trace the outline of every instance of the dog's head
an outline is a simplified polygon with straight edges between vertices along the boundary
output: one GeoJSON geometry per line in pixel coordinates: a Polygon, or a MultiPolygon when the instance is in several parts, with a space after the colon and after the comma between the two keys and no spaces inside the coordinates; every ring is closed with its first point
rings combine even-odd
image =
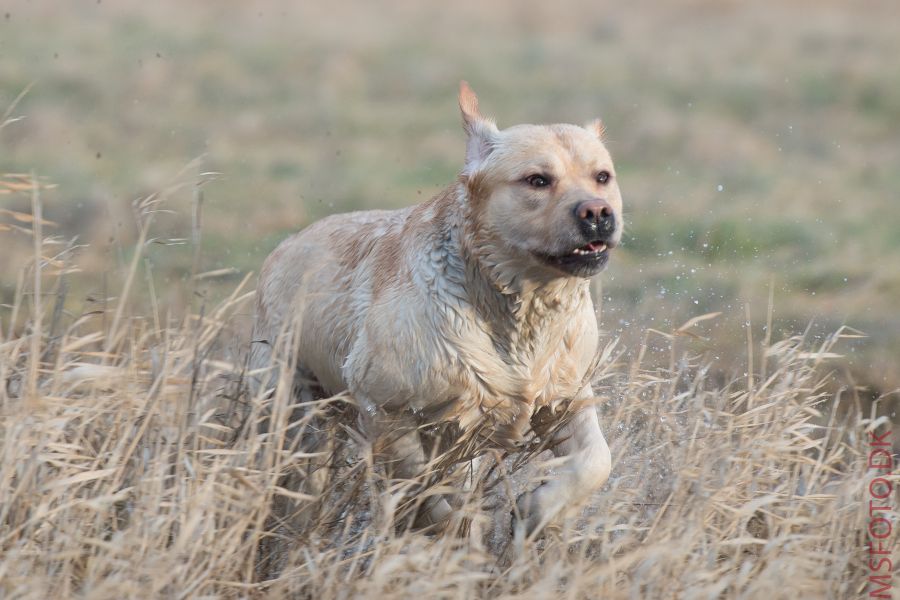
{"type": "Polygon", "coordinates": [[[502,248],[504,262],[514,261],[531,270],[536,269],[552,277],[590,277],[601,271],[607,263],[610,251],[619,243],[622,233],[622,201],[612,160],[602,141],[603,127],[599,120],[582,127],[566,124],[546,125],[518,125],[502,130],[479,112],[477,98],[467,83],[461,82],[459,101],[468,138],[466,162],[463,175],[468,183],[470,201],[475,204],[471,213],[479,231],[502,248]]]}

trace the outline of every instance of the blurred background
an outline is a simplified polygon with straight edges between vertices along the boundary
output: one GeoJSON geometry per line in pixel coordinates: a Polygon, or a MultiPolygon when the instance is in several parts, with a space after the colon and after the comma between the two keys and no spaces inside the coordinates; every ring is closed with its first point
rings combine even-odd
{"type": "MultiPolygon", "coordinates": [[[[160,202],[139,286],[154,285],[164,312],[172,313],[225,295],[288,234],[333,211],[404,206],[426,199],[453,180],[462,163],[465,143],[455,98],[459,79],[467,78],[479,95],[483,111],[505,126],[523,122],[576,122],[602,117],[626,201],[627,238],[598,284],[603,329],[634,354],[644,339],[664,363],[670,342],[647,328],[668,334],[694,316],[723,312],[691,329],[698,337],[683,339],[725,374],[742,375],[749,343],[806,332],[813,339],[848,325],[870,336],[842,346],[847,358],[838,368],[875,396],[900,387],[900,73],[900,9],[895,2],[794,1],[745,3],[714,1],[600,3],[595,0],[414,2],[196,2],[112,0],[49,2],[1,0],[0,5],[0,117],[26,89],[0,133],[0,174],[34,173],[53,188],[41,191],[45,217],[58,225],[44,232],[82,244],[72,262],[82,272],[69,278],[68,310],[76,316],[119,290],[137,239],[134,203],[156,193],[160,202]]],[[[8,227],[0,233],[0,302],[10,305],[33,245],[28,235],[8,227]]],[[[0,208],[30,213],[30,197],[7,186],[0,208]]],[[[0,223],[15,224],[15,217],[4,211],[0,223]]]]}

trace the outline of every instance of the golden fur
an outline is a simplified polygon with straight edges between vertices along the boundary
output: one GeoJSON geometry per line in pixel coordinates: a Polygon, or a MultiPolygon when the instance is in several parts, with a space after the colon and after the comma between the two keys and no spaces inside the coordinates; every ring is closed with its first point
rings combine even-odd
{"type": "MultiPolygon", "coordinates": [[[[513,445],[527,433],[533,415],[542,407],[555,408],[594,397],[586,380],[597,349],[598,330],[587,277],[600,269],[621,236],[621,199],[610,156],[601,139],[603,125],[520,125],[501,130],[479,113],[476,96],[463,81],[459,101],[468,138],[465,165],[458,179],[428,202],[395,211],[371,211],[329,216],[284,241],[267,259],[260,274],[252,367],[268,367],[273,346],[292,330],[299,370],[331,394],[348,390],[360,405],[363,425],[373,443],[400,420],[456,422],[462,430],[478,426],[498,445],[513,445]],[[616,225],[599,235],[598,206],[616,225]]],[[[609,475],[610,457],[594,408],[585,405],[559,433],[555,452],[567,458],[557,476],[518,501],[530,531],[541,526],[574,501],[601,486],[609,475]]],[[[413,430],[391,446],[399,474],[412,478],[425,462],[421,445],[413,430]]],[[[444,519],[450,506],[443,499],[429,503],[432,521],[444,519]]]]}

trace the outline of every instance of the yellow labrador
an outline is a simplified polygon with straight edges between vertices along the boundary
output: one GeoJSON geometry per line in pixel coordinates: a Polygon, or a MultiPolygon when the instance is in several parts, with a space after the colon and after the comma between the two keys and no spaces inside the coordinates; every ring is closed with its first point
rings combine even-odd
{"type": "MultiPolygon", "coordinates": [[[[354,212],[324,218],[284,241],[269,256],[260,274],[252,367],[268,367],[273,345],[291,331],[298,371],[332,394],[347,391],[358,401],[363,429],[374,443],[403,423],[410,426],[388,449],[397,474],[411,479],[422,471],[426,457],[415,425],[427,422],[453,422],[463,431],[478,426],[497,445],[513,444],[527,433],[538,410],[555,415],[574,407],[576,413],[564,427],[552,429],[554,452],[563,459],[554,476],[517,500],[527,531],[534,531],[602,485],[609,476],[611,456],[590,400],[589,370],[598,348],[598,330],[588,280],[604,268],[622,233],[621,197],[612,160],[602,140],[603,129],[599,120],[585,125],[518,125],[502,130],[479,113],[477,97],[465,82],[460,85],[459,102],[468,139],[464,166],[458,179],[429,201],[400,210],[354,212]]],[[[452,510],[443,498],[427,502],[427,516],[436,523],[452,510]]]]}

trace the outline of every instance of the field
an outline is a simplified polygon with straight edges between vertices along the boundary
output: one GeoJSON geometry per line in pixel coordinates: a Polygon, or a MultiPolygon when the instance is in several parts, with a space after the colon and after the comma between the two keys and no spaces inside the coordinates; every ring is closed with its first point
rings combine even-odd
{"type": "MultiPolygon", "coordinates": [[[[848,598],[865,594],[869,430],[897,429],[900,380],[900,170],[900,27],[894,2],[635,2],[626,7],[586,2],[335,3],[302,6],[278,3],[0,2],[0,461],[0,596],[14,598],[83,597],[371,597],[848,598]],[[499,123],[604,120],[625,199],[627,226],[625,244],[595,286],[607,355],[596,376],[602,422],[615,456],[613,478],[589,506],[535,541],[507,540],[509,490],[498,473],[519,465],[515,457],[486,457],[441,483],[466,490],[456,534],[432,535],[403,527],[402,492],[409,483],[386,481],[352,433],[346,410],[322,409],[335,435],[350,438],[320,498],[283,485],[309,459],[282,445],[292,427],[283,413],[270,435],[253,426],[265,403],[242,385],[255,274],[266,254],[287,234],[333,211],[406,206],[431,196],[456,176],[465,150],[454,91],[464,77],[499,123]]],[[[539,468],[514,472],[509,486],[524,487],[539,468]]]]}

